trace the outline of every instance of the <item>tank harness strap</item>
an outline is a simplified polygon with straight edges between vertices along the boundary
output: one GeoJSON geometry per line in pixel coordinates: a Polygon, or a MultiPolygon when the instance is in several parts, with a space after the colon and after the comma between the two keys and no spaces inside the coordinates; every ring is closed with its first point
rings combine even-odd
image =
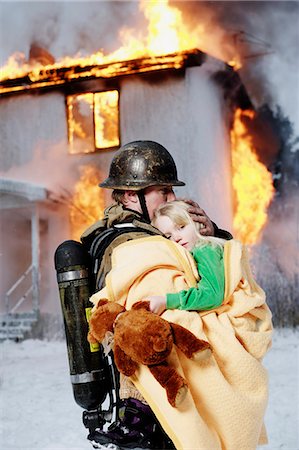
{"type": "Polygon", "coordinates": [[[149,223],[150,223],[150,219],[149,214],[147,207],[145,198],[144,189],[143,190],[137,191],[137,193],[142,211],[143,216],[146,222],[149,223]]]}
{"type": "Polygon", "coordinates": [[[143,229],[136,226],[132,224],[122,224],[121,228],[117,225],[102,232],[97,236],[95,238],[90,248],[89,253],[91,257],[92,263],[92,272],[94,277],[96,278],[102,259],[107,248],[113,241],[114,239],[123,234],[132,232],[143,233],[148,233],[143,229]]]}

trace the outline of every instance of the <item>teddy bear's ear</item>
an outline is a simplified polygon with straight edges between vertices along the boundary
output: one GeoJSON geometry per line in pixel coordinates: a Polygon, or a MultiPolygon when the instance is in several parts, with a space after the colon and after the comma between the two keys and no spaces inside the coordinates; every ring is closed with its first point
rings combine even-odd
{"type": "Polygon", "coordinates": [[[108,303],[108,300],[106,299],[102,299],[98,302],[97,307],[97,308],[104,305],[108,303]]]}
{"type": "Polygon", "coordinates": [[[148,311],[150,311],[150,302],[148,301],[139,301],[135,303],[134,303],[132,307],[132,309],[144,309],[148,311]]]}

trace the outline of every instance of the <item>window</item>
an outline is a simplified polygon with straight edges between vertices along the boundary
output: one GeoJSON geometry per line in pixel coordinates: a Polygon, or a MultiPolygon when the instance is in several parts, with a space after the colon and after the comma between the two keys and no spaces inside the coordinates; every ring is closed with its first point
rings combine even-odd
{"type": "Polygon", "coordinates": [[[67,97],[68,125],[68,132],[70,148],[70,153],[74,154],[83,153],[91,153],[101,149],[113,148],[119,145],[119,94],[117,90],[94,93],[88,93],[71,95],[67,97]]]}

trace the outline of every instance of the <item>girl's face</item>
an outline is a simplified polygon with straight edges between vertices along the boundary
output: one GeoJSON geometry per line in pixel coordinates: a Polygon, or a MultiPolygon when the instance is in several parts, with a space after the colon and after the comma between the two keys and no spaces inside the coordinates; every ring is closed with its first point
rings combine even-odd
{"type": "Polygon", "coordinates": [[[166,237],[175,242],[181,245],[185,248],[190,251],[194,247],[196,242],[197,242],[198,238],[195,227],[192,223],[185,225],[180,226],[175,224],[168,216],[160,216],[154,220],[154,226],[160,230],[166,237]]]}

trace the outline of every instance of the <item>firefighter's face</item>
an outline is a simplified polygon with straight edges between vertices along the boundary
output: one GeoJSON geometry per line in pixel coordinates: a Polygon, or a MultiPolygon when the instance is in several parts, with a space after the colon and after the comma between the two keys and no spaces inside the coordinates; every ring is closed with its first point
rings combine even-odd
{"type": "Polygon", "coordinates": [[[176,199],[176,197],[171,186],[153,186],[145,189],[145,196],[146,204],[148,211],[150,219],[152,220],[154,211],[162,204],[172,201],[176,199]]]}

